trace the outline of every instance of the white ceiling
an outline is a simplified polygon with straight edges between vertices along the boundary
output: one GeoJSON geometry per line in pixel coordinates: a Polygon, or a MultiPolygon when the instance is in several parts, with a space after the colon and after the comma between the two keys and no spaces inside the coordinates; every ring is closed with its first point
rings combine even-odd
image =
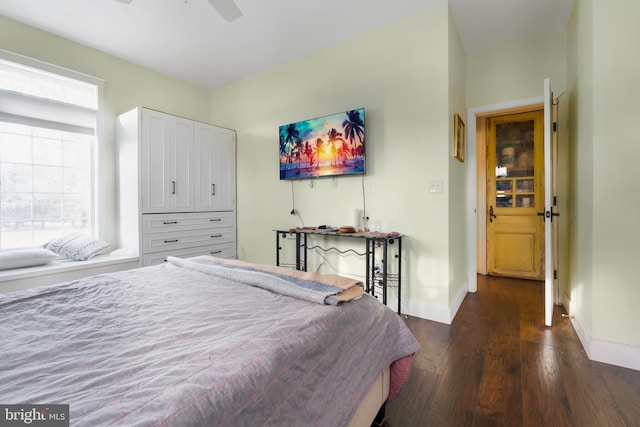
{"type": "MultiPolygon", "coordinates": [[[[112,0],[0,0],[0,15],[16,20],[202,87],[212,89],[246,77],[337,42],[427,9],[446,0],[235,0],[244,16],[232,22],[225,21],[211,6],[207,0],[133,0],[128,4],[112,0]]],[[[526,38],[544,32],[562,30],[566,25],[574,0],[448,0],[467,54],[474,54],[484,49],[526,38]]]]}

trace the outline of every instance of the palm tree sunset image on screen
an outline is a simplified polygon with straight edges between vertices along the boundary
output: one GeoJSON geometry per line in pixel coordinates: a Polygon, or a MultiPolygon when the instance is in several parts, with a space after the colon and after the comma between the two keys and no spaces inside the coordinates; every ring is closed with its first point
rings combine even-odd
{"type": "Polygon", "coordinates": [[[365,140],[364,107],[345,112],[284,125],[279,127],[279,147],[280,179],[301,179],[305,178],[357,174],[363,174],[365,170],[365,140]]]}

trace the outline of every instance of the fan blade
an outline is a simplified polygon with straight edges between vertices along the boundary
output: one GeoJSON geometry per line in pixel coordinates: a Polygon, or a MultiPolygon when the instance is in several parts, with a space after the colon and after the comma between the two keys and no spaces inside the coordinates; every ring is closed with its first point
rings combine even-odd
{"type": "Polygon", "coordinates": [[[243,15],[242,13],[233,0],[208,0],[209,2],[216,10],[227,22],[231,22],[239,18],[243,15]]]}

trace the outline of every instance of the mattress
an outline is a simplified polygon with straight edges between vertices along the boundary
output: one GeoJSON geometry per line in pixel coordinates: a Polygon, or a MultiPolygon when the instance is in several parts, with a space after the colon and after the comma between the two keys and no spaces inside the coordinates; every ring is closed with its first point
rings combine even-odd
{"type": "MultiPolygon", "coordinates": [[[[253,279],[213,273],[215,261],[196,259],[96,276],[63,284],[0,295],[0,402],[15,404],[70,404],[70,422],[76,426],[170,426],[347,425],[378,377],[390,366],[390,398],[396,396],[407,378],[412,356],[419,346],[398,315],[368,295],[335,305],[307,300],[257,286],[254,278],[267,273],[249,267],[253,279]]],[[[285,270],[268,273],[267,281],[287,281],[285,270]]]]}

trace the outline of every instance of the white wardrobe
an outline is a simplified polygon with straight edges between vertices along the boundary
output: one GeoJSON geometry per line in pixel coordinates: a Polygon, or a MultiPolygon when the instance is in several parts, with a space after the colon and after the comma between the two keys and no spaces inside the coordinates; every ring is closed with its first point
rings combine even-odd
{"type": "Polygon", "coordinates": [[[138,251],[141,267],[161,263],[170,255],[186,257],[208,254],[223,258],[236,258],[235,171],[235,131],[183,118],[145,108],[139,107],[119,116],[117,122],[119,247],[138,251]]]}

